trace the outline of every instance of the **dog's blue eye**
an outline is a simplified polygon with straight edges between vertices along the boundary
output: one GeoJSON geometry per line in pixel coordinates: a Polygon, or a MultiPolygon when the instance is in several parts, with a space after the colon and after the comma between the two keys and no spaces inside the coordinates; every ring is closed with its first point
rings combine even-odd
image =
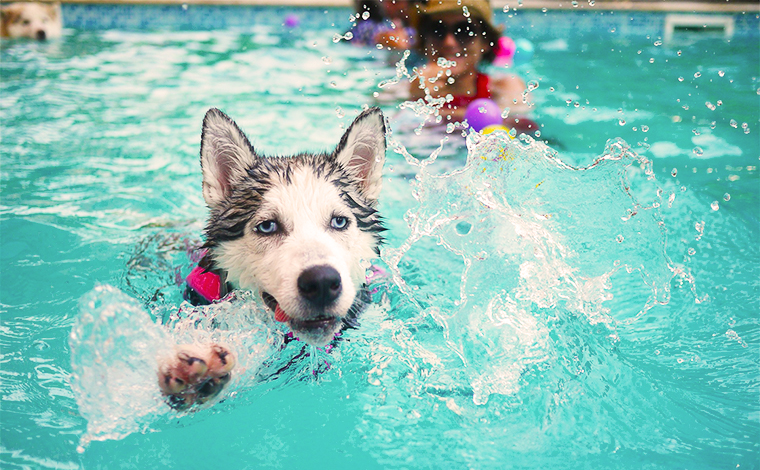
{"type": "Polygon", "coordinates": [[[275,233],[278,229],[278,226],[276,222],[272,220],[267,220],[256,225],[255,230],[256,232],[267,235],[275,233]]]}
{"type": "Polygon", "coordinates": [[[336,216],[331,219],[331,226],[332,228],[337,230],[341,230],[345,229],[348,225],[348,219],[345,217],[340,216],[336,216]]]}

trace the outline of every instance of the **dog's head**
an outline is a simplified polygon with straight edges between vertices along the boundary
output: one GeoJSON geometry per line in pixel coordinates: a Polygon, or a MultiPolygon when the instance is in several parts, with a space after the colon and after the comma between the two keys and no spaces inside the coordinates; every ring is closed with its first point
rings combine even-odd
{"type": "Polygon", "coordinates": [[[383,228],[376,207],[381,185],[381,174],[385,156],[385,126],[381,110],[373,108],[360,114],[346,131],[334,152],[268,158],[258,154],[235,123],[220,110],[210,109],[204,120],[201,150],[204,197],[211,211],[206,230],[207,242],[215,267],[226,272],[228,281],[240,288],[259,292],[278,320],[287,322],[295,334],[310,344],[321,346],[330,342],[345,320],[356,313],[364,301],[362,290],[370,259],[377,256],[383,228]]]}
{"type": "Polygon", "coordinates": [[[61,37],[61,10],[60,3],[51,4],[31,3],[14,3],[2,6],[0,12],[2,19],[0,33],[3,37],[20,38],[26,38],[43,40],[61,37]]]}

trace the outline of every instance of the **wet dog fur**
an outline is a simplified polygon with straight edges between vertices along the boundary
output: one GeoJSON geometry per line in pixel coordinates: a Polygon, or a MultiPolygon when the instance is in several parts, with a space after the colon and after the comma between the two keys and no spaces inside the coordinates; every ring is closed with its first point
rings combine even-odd
{"type": "MultiPolygon", "coordinates": [[[[204,119],[201,150],[204,198],[210,210],[205,232],[210,270],[217,272],[236,289],[250,290],[259,294],[276,319],[287,324],[296,337],[314,346],[325,346],[367,303],[365,277],[370,260],[378,255],[383,228],[377,209],[386,146],[384,117],[377,107],[361,113],[345,132],[335,150],[329,153],[302,153],[287,157],[266,157],[257,152],[233,120],[217,109],[210,109],[204,119]]],[[[223,346],[181,347],[174,358],[160,364],[158,384],[173,405],[189,406],[217,394],[228,380],[235,363],[235,356],[223,346]]]]}

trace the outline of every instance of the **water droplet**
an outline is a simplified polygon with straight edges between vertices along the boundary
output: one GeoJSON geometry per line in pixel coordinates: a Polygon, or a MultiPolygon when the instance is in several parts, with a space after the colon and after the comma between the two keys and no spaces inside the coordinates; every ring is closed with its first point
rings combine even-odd
{"type": "Polygon", "coordinates": [[[697,157],[702,157],[704,153],[703,149],[701,147],[697,146],[698,147],[694,147],[693,152],[697,157]]]}
{"type": "Polygon", "coordinates": [[[738,124],[736,120],[732,119],[730,121],[730,126],[734,128],[738,128],[738,124]]]}
{"type": "Polygon", "coordinates": [[[658,40],[654,42],[654,46],[660,46],[664,43],[660,40],[658,40]]]}
{"type": "Polygon", "coordinates": [[[708,101],[705,104],[707,108],[714,111],[716,109],[716,105],[715,105],[708,101]]]}
{"type": "Polygon", "coordinates": [[[623,119],[619,119],[619,124],[620,126],[624,126],[626,123],[627,122],[623,119]]]}
{"type": "Polygon", "coordinates": [[[697,135],[697,136],[701,134],[699,130],[695,128],[696,129],[692,129],[692,132],[695,134],[693,135],[697,135]]]}
{"type": "Polygon", "coordinates": [[[688,252],[689,256],[692,256],[696,254],[696,250],[692,247],[690,247],[687,252],[688,252]]]}
{"type": "Polygon", "coordinates": [[[729,200],[730,202],[731,197],[729,193],[725,193],[723,197],[724,201],[728,202],[729,200]]]}
{"type": "Polygon", "coordinates": [[[335,88],[337,87],[337,83],[334,81],[332,81],[329,83],[331,87],[335,88]]]}
{"type": "Polygon", "coordinates": [[[338,118],[343,118],[345,115],[345,113],[340,106],[337,106],[335,109],[336,113],[338,118]]]}
{"type": "Polygon", "coordinates": [[[711,204],[711,209],[714,211],[718,211],[720,207],[719,206],[719,202],[717,201],[713,201],[711,204]]]}
{"type": "Polygon", "coordinates": [[[532,80],[528,82],[527,87],[528,91],[532,91],[538,88],[539,86],[539,82],[536,80],[532,80]]]}
{"type": "Polygon", "coordinates": [[[322,60],[325,64],[329,64],[333,61],[332,60],[329,56],[324,56],[323,55],[322,60]]]}
{"type": "Polygon", "coordinates": [[[463,6],[462,9],[463,15],[465,18],[469,18],[470,16],[470,14],[468,8],[465,6],[463,6]]]}
{"type": "Polygon", "coordinates": [[[370,18],[370,14],[369,11],[366,11],[362,13],[362,19],[365,20],[369,19],[370,18]]]}
{"type": "MultiPolygon", "coordinates": [[[[349,31],[344,34],[346,35],[341,35],[337,33],[333,35],[332,39],[334,43],[338,43],[339,42],[343,39],[349,41],[354,38],[353,37],[353,33],[349,31]]],[[[313,42],[312,46],[317,48],[317,42],[313,42]]]]}
{"type": "Polygon", "coordinates": [[[576,101],[574,104],[574,107],[577,108],[580,106],[580,103],[576,101]]]}
{"type": "Polygon", "coordinates": [[[502,119],[507,119],[509,115],[510,111],[510,110],[509,106],[502,111],[501,116],[502,119]]]}
{"type": "Polygon", "coordinates": [[[577,0],[573,0],[571,3],[574,8],[577,8],[578,7],[578,3],[577,0]]]}
{"type": "Polygon", "coordinates": [[[698,234],[696,237],[696,240],[700,240],[704,233],[705,224],[704,221],[700,221],[695,223],[695,228],[698,234]]]}
{"type": "Polygon", "coordinates": [[[545,7],[543,7],[542,10],[543,13],[545,13],[549,10],[545,7]]]}
{"type": "Polygon", "coordinates": [[[588,0],[589,7],[590,6],[595,6],[595,0],[588,0]]]}
{"type": "Polygon", "coordinates": [[[724,77],[725,73],[723,70],[720,70],[718,73],[718,74],[720,77],[724,77]]]}
{"type": "Polygon", "coordinates": [[[671,171],[671,175],[672,177],[676,177],[678,172],[676,168],[673,168],[671,171]]]}
{"type": "Polygon", "coordinates": [[[470,233],[472,229],[472,224],[468,222],[463,221],[458,223],[455,227],[457,234],[464,236],[470,233]]]}
{"type": "Polygon", "coordinates": [[[186,4],[182,4],[182,9],[185,11],[189,10],[188,9],[188,5],[186,4]]]}
{"type": "Polygon", "coordinates": [[[678,56],[681,56],[682,55],[682,51],[680,50],[678,50],[677,53],[678,56]]]}
{"type": "Polygon", "coordinates": [[[649,61],[649,63],[654,63],[655,61],[655,59],[654,58],[650,58],[649,61]]]}
{"type": "Polygon", "coordinates": [[[641,126],[641,131],[644,132],[648,132],[649,128],[648,126],[644,125],[641,126]]]}
{"type": "Polygon", "coordinates": [[[682,77],[678,77],[678,81],[681,82],[685,81],[684,80],[684,78],[682,77]]]}
{"type": "Polygon", "coordinates": [[[451,133],[456,129],[456,126],[452,123],[448,123],[446,128],[446,132],[450,134],[451,133]]]}
{"type": "Polygon", "coordinates": [[[697,72],[694,74],[694,78],[698,78],[701,77],[701,72],[697,72]]]}
{"type": "Polygon", "coordinates": [[[618,243],[622,243],[624,241],[624,237],[622,235],[618,235],[616,238],[616,240],[618,243]]]}

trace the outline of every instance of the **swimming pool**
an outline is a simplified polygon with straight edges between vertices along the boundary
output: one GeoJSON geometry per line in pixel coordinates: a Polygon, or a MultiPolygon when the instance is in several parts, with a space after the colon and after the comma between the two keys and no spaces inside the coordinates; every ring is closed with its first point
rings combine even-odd
{"type": "Polygon", "coordinates": [[[689,36],[665,46],[656,35],[582,31],[572,36],[537,27],[545,17],[522,23],[502,12],[498,18],[537,46],[534,58],[518,70],[535,83],[536,117],[553,149],[529,142],[471,138],[469,166],[463,139],[452,133],[438,162],[420,168],[439,140],[418,142],[394,104],[383,105],[397,142],[410,148],[410,159],[389,150],[381,208],[390,229],[382,261],[397,278],[378,284],[377,303],[333,353],[320,357],[331,366],[313,379],[312,362],[290,347],[262,367],[274,368],[297,359],[278,379],[256,381],[257,367],[273,355],[275,334],[254,317],[234,340],[252,353],[222,404],[192,414],[176,415],[155,398],[144,369],[162,332],[151,321],[157,317],[169,322],[181,295],[175,281],[190,264],[185,251],[199,239],[205,215],[198,163],[201,118],[209,106],[221,107],[238,122],[258,147],[271,152],[330,148],[382,81],[393,74],[380,53],[332,42],[348,25],[348,9],[300,10],[301,28],[283,30],[281,9],[210,9],[235,18],[222,29],[135,22],[108,31],[77,25],[60,41],[47,43],[9,42],[0,48],[2,141],[1,279],[2,325],[2,468],[505,468],[758,468],[760,433],[758,391],[759,231],[758,51],[756,37],[737,37],[730,42],[689,36]],[[88,331],[83,316],[116,313],[88,331]],[[439,177],[438,166],[463,169],[439,177]],[[103,346],[111,337],[118,347],[109,353],[103,346]]]}

